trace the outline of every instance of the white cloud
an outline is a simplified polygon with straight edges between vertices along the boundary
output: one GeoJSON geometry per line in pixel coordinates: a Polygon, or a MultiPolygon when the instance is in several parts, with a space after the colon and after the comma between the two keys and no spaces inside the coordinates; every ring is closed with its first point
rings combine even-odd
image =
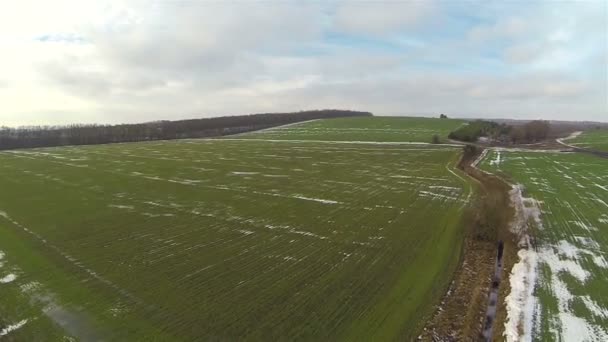
{"type": "Polygon", "coordinates": [[[436,9],[434,1],[429,0],[425,1],[342,1],[338,3],[334,19],[334,24],[337,30],[352,34],[375,35],[389,34],[404,28],[410,28],[420,24],[426,19],[433,14],[436,9]]]}
{"type": "Polygon", "coordinates": [[[486,24],[475,27],[439,2],[333,2],[328,4],[296,2],[267,3],[263,2],[133,1],[96,2],[63,0],[52,4],[29,1],[16,3],[0,0],[0,101],[3,105],[0,124],[92,122],[131,122],[216,115],[338,107],[376,111],[380,114],[433,114],[437,111],[467,115],[567,118],[604,120],[608,109],[606,74],[599,72],[606,64],[606,12],[597,10],[598,4],[574,8],[568,3],[561,12],[558,7],[534,6],[524,16],[479,6],[478,14],[486,24]],[[327,40],[328,35],[342,37],[346,33],[350,40],[327,40]]]}
{"type": "Polygon", "coordinates": [[[534,28],[527,22],[519,17],[509,17],[511,18],[502,19],[497,22],[490,25],[483,25],[477,26],[470,30],[468,34],[469,39],[475,42],[483,42],[495,39],[512,38],[516,38],[523,35],[533,33],[530,31],[534,28]]]}

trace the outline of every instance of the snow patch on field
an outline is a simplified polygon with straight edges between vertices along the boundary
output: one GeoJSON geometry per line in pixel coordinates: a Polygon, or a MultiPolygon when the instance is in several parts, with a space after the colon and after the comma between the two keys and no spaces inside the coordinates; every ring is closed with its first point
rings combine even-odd
{"type": "Polygon", "coordinates": [[[570,292],[565,282],[561,279],[560,274],[565,273],[573,275],[583,286],[591,274],[577,263],[577,259],[572,259],[564,256],[578,257],[580,250],[568,243],[559,242],[558,246],[544,248],[540,253],[540,257],[543,263],[549,266],[551,273],[550,282],[552,291],[558,302],[558,307],[559,313],[557,316],[561,330],[560,332],[555,331],[556,335],[561,332],[561,338],[565,341],[608,341],[608,335],[603,328],[583,318],[576,316],[571,309],[573,301],[578,298],[582,300],[587,308],[593,314],[600,317],[606,317],[608,310],[602,307],[587,296],[576,296],[570,292]]]}
{"type": "Polygon", "coordinates": [[[147,217],[155,218],[160,217],[174,217],[175,215],[171,213],[157,214],[150,213],[146,212],[140,214],[147,217]]]}
{"type": "Polygon", "coordinates": [[[517,234],[520,239],[520,244],[526,246],[528,241],[528,237],[527,233],[531,222],[538,228],[543,228],[541,217],[540,202],[532,198],[523,197],[523,191],[524,187],[521,185],[514,185],[510,192],[510,199],[515,211],[515,216],[514,221],[511,227],[511,231],[516,234],[517,234]]]}
{"type": "MultiPolygon", "coordinates": [[[[564,244],[559,243],[561,245],[543,248],[539,253],[543,263],[548,265],[551,268],[552,278],[551,284],[555,291],[562,286],[555,285],[561,281],[558,276],[558,274],[563,272],[574,276],[579,282],[583,283],[588,279],[591,274],[580,265],[575,259],[578,255],[578,250],[568,243],[564,244]]],[[[565,297],[564,294],[568,291],[564,283],[564,290],[557,291],[556,295],[561,303],[561,299],[565,297]]]]}
{"type": "Polygon", "coordinates": [[[114,208],[128,210],[133,210],[136,209],[132,206],[128,205],[117,205],[111,204],[107,207],[114,208]]]}
{"type": "Polygon", "coordinates": [[[495,166],[500,166],[501,162],[502,162],[502,158],[501,151],[496,151],[495,153],[495,157],[494,159],[490,161],[490,165],[495,166]]]}
{"type": "Polygon", "coordinates": [[[321,203],[326,204],[336,204],[340,203],[340,202],[333,200],[332,200],[317,198],[308,197],[300,195],[294,195],[293,198],[304,200],[312,201],[321,203]]]}
{"type": "Polygon", "coordinates": [[[595,198],[595,202],[596,200],[597,202],[602,204],[607,207],[608,207],[608,203],[607,203],[601,199],[597,198],[595,198]]]}
{"type": "MultiPolygon", "coordinates": [[[[550,274],[546,280],[557,301],[559,313],[555,317],[555,335],[565,340],[601,341],[608,340],[608,334],[593,322],[576,316],[572,310],[573,301],[578,298],[583,301],[588,310],[599,318],[608,317],[608,309],[604,308],[587,296],[574,296],[561,276],[567,273],[583,286],[592,275],[581,263],[588,256],[597,267],[608,268],[608,263],[602,254],[598,243],[588,237],[575,237],[575,241],[560,240],[557,244],[542,247],[537,251],[530,248],[530,240],[527,232],[530,228],[530,223],[542,229],[540,202],[522,195],[523,188],[519,185],[515,185],[510,192],[512,202],[515,208],[516,216],[512,230],[519,236],[522,249],[518,252],[519,260],[513,267],[510,280],[511,292],[506,298],[507,318],[504,335],[506,341],[532,341],[536,323],[540,321],[540,303],[534,292],[538,276],[538,266],[543,265],[549,268],[550,274]]],[[[570,221],[576,225],[589,231],[594,228],[580,221],[570,221]]]]}
{"type": "Polygon", "coordinates": [[[425,191],[423,190],[418,192],[421,197],[431,198],[429,199],[436,199],[447,200],[456,201],[460,199],[457,197],[443,194],[433,193],[435,192],[425,191]]]}
{"type": "Polygon", "coordinates": [[[327,237],[316,234],[311,232],[298,230],[293,229],[289,231],[292,233],[306,236],[313,237],[323,240],[328,239],[327,237]]]}
{"type": "Polygon", "coordinates": [[[25,325],[28,321],[28,319],[24,319],[14,324],[8,326],[0,330],[0,336],[5,336],[11,332],[19,329],[25,325]]]}
{"type": "Polygon", "coordinates": [[[444,186],[442,186],[432,185],[428,187],[431,189],[439,189],[451,191],[455,192],[459,192],[461,189],[456,187],[444,186]]]}
{"type": "Polygon", "coordinates": [[[555,335],[566,341],[608,341],[608,336],[602,328],[589,321],[576,316],[572,311],[573,301],[578,298],[592,314],[600,318],[608,318],[608,309],[601,306],[587,296],[576,296],[570,292],[566,284],[561,278],[560,274],[570,274],[583,285],[592,275],[577,262],[581,253],[589,253],[589,251],[583,250],[566,241],[560,241],[559,245],[540,248],[538,252],[531,249],[523,249],[518,252],[519,262],[513,267],[510,279],[511,293],[505,298],[507,313],[504,336],[507,341],[532,341],[535,330],[535,323],[540,320],[540,303],[534,293],[539,264],[548,266],[551,272],[549,283],[552,291],[558,302],[559,313],[555,318],[560,331],[554,331],[555,335]]]}
{"type": "Polygon", "coordinates": [[[606,186],[595,183],[593,185],[605,191],[608,191],[608,187],[606,187],[606,186]]]}
{"type": "Polygon", "coordinates": [[[42,284],[38,282],[34,281],[23,284],[19,286],[22,292],[25,293],[30,293],[36,291],[40,288],[41,288],[42,284]]]}
{"type": "Polygon", "coordinates": [[[17,277],[16,275],[11,273],[2,278],[0,278],[0,283],[4,284],[13,282],[13,281],[17,279],[17,277]]]}
{"type": "Polygon", "coordinates": [[[588,231],[598,230],[597,229],[597,228],[590,225],[584,222],[580,221],[568,221],[571,223],[579,227],[588,231]]]}
{"type": "Polygon", "coordinates": [[[392,175],[389,177],[394,178],[415,179],[429,180],[440,181],[448,181],[448,179],[446,178],[442,178],[424,177],[420,176],[402,175],[392,175]]]}
{"type": "Polygon", "coordinates": [[[599,305],[593,300],[588,296],[579,296],[580,299],[584,302],[587,309],[594,315],[601,318],[606,319],[608,318],[608,309],[604,308],[599,305]]]}
{"type": "Polygon", "coordinates": [[[272,230],[277,229],[282,229],[286,230],[290,233],[306,236],[317,238],[323,240],[329,239],[328,238],[328,237],[316,234],[308,231],[298,230],[297,229],[290,226],[284,225],[276,225],[266,224],[265,227],[272,230]]]}
{"type": "MultiPolygon", "coordinates": [[[[604,257],[599,250],[599,244],[596,242],[588,238],[581,239],[580,237],[576,240],[581,242],[585,248],[578,247],[569,242],[565,240],[561,240],[554,248],[557,250],[560,255],[573,260],[577,261],[581,259],[585,255],[589,256],[598,267],[604,268],[608,268],[608,263],[604,257]]],[[[587,278],[580,280],[583,281],[587,278]]],[[[583,270],[583,271],[588,273],[587,271],[583,270]]]]}

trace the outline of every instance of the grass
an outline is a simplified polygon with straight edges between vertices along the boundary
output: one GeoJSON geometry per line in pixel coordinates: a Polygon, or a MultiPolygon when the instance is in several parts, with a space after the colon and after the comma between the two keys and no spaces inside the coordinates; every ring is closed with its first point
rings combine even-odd
{"type": "Polygon", "coordinates": [[[591,130],[585,131],[577,137],[573,139],[566,140],[567,143],[576,146],[590,149],[600,151],[608,152],[608,129],[595,129],[591,130]]]}
{"type": "MultiPolygon", "coordinates": [[[[7,253],[0,277],[13,272],[17,279],[0,287],[16,296],[0,296],[0,315],[7,324],[29,318],[28,324],[8,335],[17,340],[28,340],[40,333],[58,340],[65,334],[81,338],[87,333],[110,340],[183,340],[201,339],[287,340],[388,340],[413,338],[447,286],[460,256],[463,230],[459,222],[470,187],[453,168],[461,150],[451,147],[328,143],[293,141],[186,140],[175,141],[27,150],[0,153],[0,250],[7,253]],[[70,322],[59,324],[41,312],[51,304],[64,310],[70,322]],[[25,307],[23,311],[1,310],[8,307],[25,307]]],[[[396,138],[392,132],[385,132],[387,141],[396,138]]]]}
{"type": "Polygon", "coordinates": [[[482,164],[484,169],[494,172],[504,172],[516,182],[524,185],[528,195],[540,202],[542,226],[537,232],[538,278],[535,294],[540,304],[538,323],[534,332],[535,340],[605,340],[608,336],[608,244],[608,160],[584,154],[509,152],[491,152],[482,164]]]}
{"type": "Polygon", "coordinates": [[[255,139],[274,139],[307,140],[356,141],[379,141],[402,142],[419,142],[430,143],[436,134],[442,142],[447,141],[447,137],[450,132],[463,125],[466,121],[462,120],[413,117],[354,117],[315,121],[254,133],[243,137],[255,139]]]}

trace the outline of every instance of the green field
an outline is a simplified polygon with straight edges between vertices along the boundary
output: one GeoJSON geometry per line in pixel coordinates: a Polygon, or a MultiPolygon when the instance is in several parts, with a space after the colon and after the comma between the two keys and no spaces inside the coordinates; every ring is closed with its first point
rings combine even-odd
{"type": "Polygon", "coordinates": [[[566,140],[566,143],[579,147],[600,151],[608,152],[608,129],[597,129],[593,130],[585,131],[575,138],[566,140]]]}
{"type": "Polygon", "coordinates": [[[444,142],[450,132],[463,125],[467,121],[455,119],[445,119],[414,117],[353,117],[324,120],[319,120],[252,133],[241,137],[255,139],[278,139],[301,140],[358,141],[423,142],[428,143],[432,141],[433,135],[437,135],[444,142]]]}
{"type": "Polygon", "coordinates": [[[524,206],[531,216],[540,215],[534,234],[537,240],[536,249],[519,255],[525,256],[532,275],[535,285],[533,294],[525,299],[528,306],[525,310],[528,324],[525,333],[531,335],[533,340],[594,341],[608,341],[608,160],[583,154],[544,153],[492,151],[481,164],[484,169],[511,177],[512,182],[524,185],[524,195],[531,197],[524,201],[524,206]]]}
{"type": "MultiPolygon", "coordinates": [[[[0,250],[3,254],[0,289],[0,333],[15,340],[61,340],[63,335],[84,339],[127,340],[388,340],[413,338],[443,293],[458,262],[463,232],[459,218],[470,192],[468,183],[453,168],[461,149],[448,147],[297,141],[213,140],[173,141],[10,151],[0,152],[0,250]],[[2,329],[18,323],[24,324],[11,332],[2,329]]],[[[395,133],[373,131],[373,140],[397,140],[395,133]]],[[[416,125],[411,136],[420,136],[420,128],[416,125]]],[[[387,119],[380,119],[376,127],[385,127],[387,119]]],[[[325,140],[337,139],[332,132],[325,140]]]]}

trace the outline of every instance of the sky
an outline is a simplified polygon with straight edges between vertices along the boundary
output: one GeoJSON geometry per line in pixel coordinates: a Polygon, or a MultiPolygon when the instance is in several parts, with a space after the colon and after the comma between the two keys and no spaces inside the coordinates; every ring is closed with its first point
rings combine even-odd
{"type": "Polygon", "coordinates": [[[379,115],[408,115],[495,118],[608,121],[608,1],[425,1],[273,1],[135,0],[123,1],[85,0],[0,0],[0,126],[53,125],[75,123],[120,123],[329,108],[364,110],[379,115]]]}

